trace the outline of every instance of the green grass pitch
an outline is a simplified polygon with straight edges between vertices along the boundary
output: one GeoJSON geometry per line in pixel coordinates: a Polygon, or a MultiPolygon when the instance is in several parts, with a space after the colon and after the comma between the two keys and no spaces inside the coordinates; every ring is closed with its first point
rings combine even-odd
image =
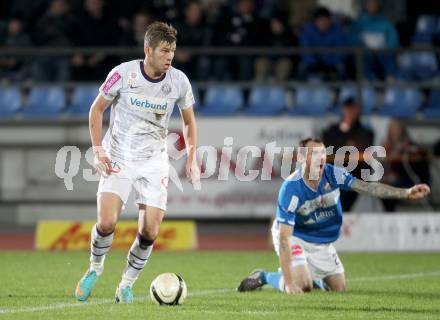
{"type": "Polygon", "coordinates": [[[107,258],[104,275],[99,279],[92,296],[87,303],[77,303],[73,296],[74,287],[88,266],[88,256],[87,252],[67,253],[37,252],[0,252],[0,319],[153,319],[326,319],[440,319],[440,253],[370,254],[342,254],[341,258],[345,266],[348,280],[349,292],[341,294],[315,291],[299,296],[287,296],[267,287],[261,291],[242,294],[233,290],[247,273],[258,266],[274,271],[277,267],[277,257],[271,252],[155,252],[134,288],[135,302],[131,305],[119,305],[114,303],[114,293],[125,263],[126,251],[111,251],[107,258]],[[161,272],[174,272],[180,274],[187,283],[189,295],[183,306],[156,306],[149,298],[148,290],[151,280],[161,272]]]}

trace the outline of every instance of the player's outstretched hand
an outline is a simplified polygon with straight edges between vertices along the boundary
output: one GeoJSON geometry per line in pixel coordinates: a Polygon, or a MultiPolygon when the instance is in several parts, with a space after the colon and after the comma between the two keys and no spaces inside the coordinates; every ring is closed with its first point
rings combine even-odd
{"type": "Polygon", "coordinates": [[[430,192],[430,188],[428,185],[424,184],[418,184],[408,189],[408,199],[413,200],[417,200],[425,198],[430,192]]]}
{"type": "Polygon", "coordinates": [[[94,147],[93,149],[95,157],[94,160],[94,164],[97,171],[101,176],[106,176],[110,175],[112,171],[111,162],[110,158],[107,155],[102,147],[94,147]]]}
{"type": "Polygon", "coordinates": [[[285,287],[285,293],[290,294],[302,294],[304,293],[302,289],[299,287],[293,284],[286,284],[285,287]]]}

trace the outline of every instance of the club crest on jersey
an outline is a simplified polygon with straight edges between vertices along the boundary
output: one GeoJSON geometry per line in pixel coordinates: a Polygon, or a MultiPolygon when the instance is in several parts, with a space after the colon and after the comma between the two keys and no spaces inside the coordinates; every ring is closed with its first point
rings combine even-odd
{"type": "Polygon", "coordinates": [[[132,89],[135,87],[136,82],[138,78],[138,73],[136,72],[131,72],[128,80],[128,83],[132,89]]]}
{"type": "Polygon", "coordinates": [[[131,106],[142,109],[142,110],[158,114],[164,114],[166,113],[168,108],[168,104],[167,99],[154,97],[143,96],[141,95],[131,94],[128,98],[128,102],[131,106]]]}
{"type": "Polygon", "coordinates": [[[171,91],[172,90],[171,86],[167,83],[164,83],[161,87],[161,91],[164,95],[168,95],[171,91]]]}

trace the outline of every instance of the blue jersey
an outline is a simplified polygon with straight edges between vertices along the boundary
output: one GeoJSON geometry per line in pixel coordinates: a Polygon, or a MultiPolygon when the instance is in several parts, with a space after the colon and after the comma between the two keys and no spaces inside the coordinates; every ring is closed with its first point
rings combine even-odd
{"type": "Polygon", "coordinates": [[[317,190],[314,190],[303,181],[301,170],[295,171],[289,178],[284,181],[279,192],[276,219],[277,223],[287,224],[294,227],[293,235],[308,242],[317,243],[328,243],[336,241],[340,234],[340,230],[342,223],[342,210],[340,200],[340,189],[344,190],[348,190],[353,182],[356,178],[342,168],[326,164],[320,181],[317,190]]]}

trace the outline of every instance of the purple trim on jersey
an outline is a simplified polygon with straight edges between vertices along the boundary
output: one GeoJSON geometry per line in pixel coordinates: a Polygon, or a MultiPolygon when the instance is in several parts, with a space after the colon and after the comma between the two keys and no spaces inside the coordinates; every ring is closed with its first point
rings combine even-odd
{"type": "Polygon", "coordinates": [[[156,79],[154,79],[148,76],[145,71],[144,66],[144,65],[143,61],[140,61],[140,66],[141,72],[145,79],[150,82],[157,83],[161,81],[165,78],[166,74],[167,73],[163,73],[163,75],[156,79]]]}

